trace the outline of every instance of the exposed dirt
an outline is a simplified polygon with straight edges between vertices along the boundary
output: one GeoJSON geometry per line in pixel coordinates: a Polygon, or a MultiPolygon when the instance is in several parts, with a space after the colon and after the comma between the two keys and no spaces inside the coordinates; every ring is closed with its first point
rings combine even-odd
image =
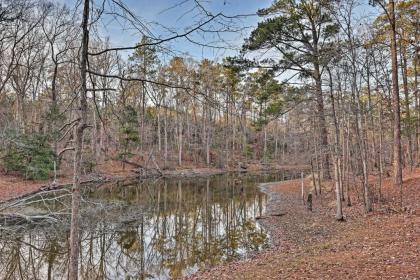
{"type": "Polygon", "coordinates": [[[8,200],[21,195],[25,193],[29,193],[35,191],[45,185],[47,183],[44,181],[37,181],[25,180],[18,176],[0,174],[0,201],[8,200]]]}
{"type": "MultiPolygon", "coordinates": [[[[382,191],[386,200],[381,203],[375,202],[375,212],[365,215],[362,204],[356,196],[352,196],[353,206],[344,208],[346,222],[339,222],[334,219],[335,206],[334,201],[335,194],[331,189],[331,183],[324,185],[324,194],[314,198],[313,212],[307,211],[300,197],[300,180],[263,185],[262,188],[270,194],[266,218],[260,220],[261,224],[267,228],[271,235],[273,245],[271,249],[257,254],[254,258],[230,263],[203,271],[189,277],[187,279],[420,279],[420,220],[419,213],[420,168],[411,172],[406,172],[403,189],[403,210],[399,206],[399,190],[392,186],[390,179],[385,179],[385,185],[382,191]],[[286,214],[279,216],[269,216],[278,213],[286,214]]],[[[305,180],[305,191],[308,192],[310,185],[309,180],[305,180]]],[[[371,183],[375,182],[377,178],[371,177],[371,183]]]]}

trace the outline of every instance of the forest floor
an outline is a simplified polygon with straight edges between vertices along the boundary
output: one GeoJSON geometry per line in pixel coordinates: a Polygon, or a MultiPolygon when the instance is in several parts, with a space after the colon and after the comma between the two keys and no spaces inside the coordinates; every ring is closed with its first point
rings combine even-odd
{"type": "MultiPolygon", "coordinates": [[[[374,213],[364,214],[361,194],[352,197],[353,203],[352,207],[344,206],[345,222],[335,221],[335,193],[330,182],[324,185],[324,193],[314,199],[312,212],[308,211],[301,200],[301,180],[295,180],[261,185],[261,188],[270,195],[266,216],[258,221],[270,232],[272,243],[271,249],[257,253],[253,258],[229,263],[189,276],[188,279],[420,279],[420,169],[404,172],[403,199],[403,210],[399,205],[399,190],[392,186],[390,178],[385,179],[382,191],[384,199],[381,203],[375,201],[374,213]],[[282,214],[279,216],[271,216],[271,214],[282,214]]],[[[311,187],[308,178],[304,183],[306,194],[311,187]]],[[[375,182],[376,178],[372,176],[371,181],[375,182]]]]}

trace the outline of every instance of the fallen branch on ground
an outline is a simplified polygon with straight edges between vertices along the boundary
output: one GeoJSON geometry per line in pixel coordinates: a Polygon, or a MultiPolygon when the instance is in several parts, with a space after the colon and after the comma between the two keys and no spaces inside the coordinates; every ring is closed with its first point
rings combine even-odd
{"type": "Polygon", "coordinates": [[[287,212],[283,213],[277,213],[269,214],[265,216],[258,216],[254,219],[258,220],[262,219],[266,219],[270,217],[279,217],[283,216],[287,214],[287,212]]]}

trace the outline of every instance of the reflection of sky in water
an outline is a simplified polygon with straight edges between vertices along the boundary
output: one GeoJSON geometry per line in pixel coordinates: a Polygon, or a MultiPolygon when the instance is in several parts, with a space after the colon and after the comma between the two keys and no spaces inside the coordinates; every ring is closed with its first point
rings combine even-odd
{"type": "MultiPolygon", "coordinates": [[[[255,216],[261,215],[265,209],[266,197],[255,188],[257,182],[272,181],[282,179],[277,176],[261,176],[243,177],[240,185],[230,176],[220,176],[209,179],[159,181],[148,185],[121,187],[104,187],[85,196],[88,201],[100,202],[104,205],[119,205],[92,216],[92,208],[84,216],[81,234],[81,255],[79,261],[81,279],[161,279],[174,278],[193,273],[199,269],[242,257],[262,248],[267,245],[267,237],[264,231],[255,221],[255,216]]],[[[53,227],[28,230],[23,234],[16,235],[2,234],[0,242],[0,279],[66,279],[68,257],[67,252],[67,233],[53,227]]]]}

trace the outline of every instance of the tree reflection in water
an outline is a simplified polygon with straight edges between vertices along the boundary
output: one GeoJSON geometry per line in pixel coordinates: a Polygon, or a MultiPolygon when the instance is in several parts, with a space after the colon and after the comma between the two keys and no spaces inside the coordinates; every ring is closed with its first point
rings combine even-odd
{"type": "MultiPolygon", "coordinates": [[[[239,185],[237,177],[224,175],[203,179],[149,181],[129,186],[107,185],[84,193],[85,202],[82,206],[82,219],[80,263],[80,279],[158,279],[177,278],[194,272],[199,269],[246,256],[250,253],[259,250],[267,245],[267,236],[263,229],[255,222],[255,217],[263,214],[267,197],[256,189],[256,183],[284,179],[271,175],[245,176],[239,185]]],[[[0,279],[67,279],[68,245],[68,228],[61,224],[39,228],[21,228],[12,234],[3,230],[0,234],[0,279]]],[[[67,202],[51,205],[39,204],[39,208],[58,209],[67,202]]]]}

